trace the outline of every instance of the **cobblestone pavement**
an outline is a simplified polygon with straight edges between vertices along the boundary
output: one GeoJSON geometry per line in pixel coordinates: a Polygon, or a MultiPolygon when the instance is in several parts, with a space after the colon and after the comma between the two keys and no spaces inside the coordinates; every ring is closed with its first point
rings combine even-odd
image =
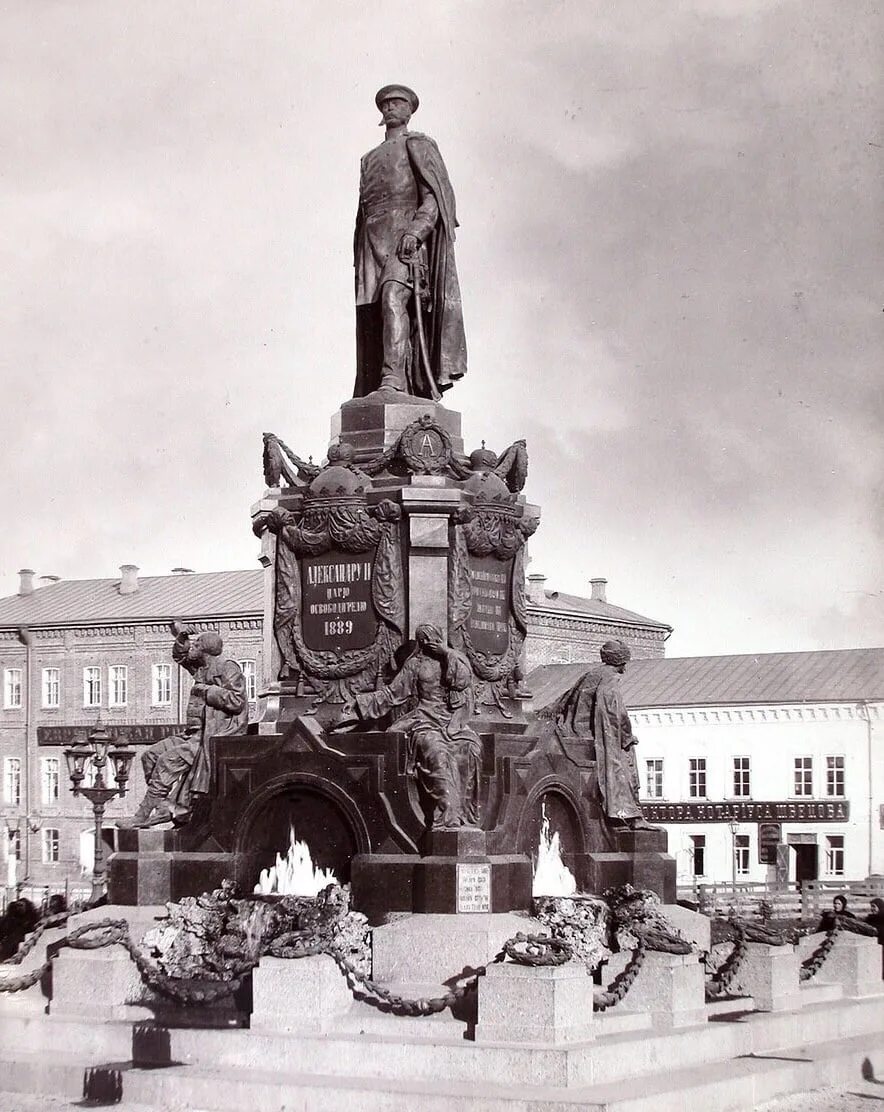
{"type": "MultiPolygon", "coordinates": [[[[102,1105],[88,1104],[78,1100],[47,1095],[0,1092],[0,1112],[81,1112],[85,1109],[106,1109],[110,1112],[168,1112],[164,1109],[125,1101],[115,1104],[102,1105]]],[[[199,1112],[199,1109],[190,1109],[189,1112],[199,1112]]]]}
{"type": "Polygon", "coordinates": [[[873,1112],[877,1101],[884,1107],[884,1082],[874,1081],[859,1081],[845,1088],[825,1088],[781,1098],[775,1101],[758,1106],[755,1112],[873,1112]]]}

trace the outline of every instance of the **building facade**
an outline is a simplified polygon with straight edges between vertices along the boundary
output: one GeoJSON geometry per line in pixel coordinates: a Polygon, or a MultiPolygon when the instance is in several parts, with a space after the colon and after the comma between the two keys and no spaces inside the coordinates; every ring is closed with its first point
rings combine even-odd
{"type": "MultiPolygon", "coordinates": [[[[99,717],[112,736],[131,742],[137,750],[127,796],[107,805],[106,826],[133,812],[145,789],[139,756],[145,746],[171,733],[182,720],[191,681],[171,660],[170,619],[181,619],[197,629],[215,629],[224,639],[224,653],[239,662],[247,678],[253,719],[260,714],[259,696],[270,667],[270,635],[263,623],[266,570],[194,573],[182,569],[170,576],[140,577],[134,565],[123,565],[119,578],[69,581],[22,572],[19,594],[0,600],[0,868],[0,886],[59,887],[85,879],[92,866],[94,820],[89,802],[72,794],[63,748],[88,734],[99,717]]],[[[591,660],[599,643],[628,629],[653,653],[661,652],[669,627],[606,603],[603,580],[595,581],[592,600],[543,590],[543,577],[534,576],[530,584],[528,666],[540,659],[591,660]]]]}
{"type": "Polygon", "coordinates": [[[527,579],[529,630],[526,642],[526,663],[529,670],[544,665],[598,662],[600,645],[614,637],[628,642],[635,659],[662,658],[665,653],[665,644],[672,631],[671,626],[610,603],[607,598],[607,580],[600,578],[590,580],[591,596],[587,598],[545,589],[546,578],[539,574],[530,574],[527,579]]]}
{"type": "Polygon", "coordinates": [[[0,776],[0,810],[3,881],[32,887],[73,885],[92,868],[94,822],[89,801],[72,795],[63,748],[86,736],[100,718],[112,736],[128,740],[137,750],[127,796],[107,805],[106,824],[133,812],[145,789],[139,757],[144,746],[169,734],[182,721],[190,684],[189,675],[171,662],[169,620],[178,617],[198,629],[214,629],[223,637],[225,654],[239,661],[244,670],[254,713],[263,665],[261,573],[182,574],[138,579],[137,568],[125,566],[119,580],[49,581],[38,585],[24,572],[20,594],[0,601],[0,776]]]}
{"type": "MultiPolygon", "coordinates": [[[[798,882],[806,880],[857,881],[884,873],[884,648],[834,651],[633,661],[624,675],[623,690],[638,741],[637,758],[645,818],[667,830],[679,886],[690,887],[705,883],[798,882]]],[[[545,668],[528,677],[540,703],[547,706],[579,675],[579,668],[545,668]]]]}

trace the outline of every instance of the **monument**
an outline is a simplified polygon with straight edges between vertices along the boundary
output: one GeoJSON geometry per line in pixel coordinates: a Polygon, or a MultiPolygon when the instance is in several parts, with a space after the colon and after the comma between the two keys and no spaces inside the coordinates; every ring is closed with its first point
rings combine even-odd
{"type": "Polygon", "coordinates": [[[628,882],[674,902],[675,873],[664,833],[637,821],[631,733],[616,683],[629,649],[606,645],[610,657],[565,699],[555,727],[524,712],[522,655],[526,634],[525,543],[539,525],[540,510],[524,498],[529,456],[523,439],[498,454],[484,444],[466,454],[459,413],[440,400],[466,372],[466,349],[454,252],[456,199],[435,141],[407,128],[419,97],[405,86],[391,85],[376,94],[386,138],[362,159],[354,253],[357,332],[355,390],[334,415],[323,464],[308,463],[273,432],[263,434],[264,494],[251,513],[266,573],[264,710],[260,721],[235,729],[204,730],[210,789],[184,814],[152,809],[157,826],[122,830],[110,868],[112,902],[158,903],[207,890],[228,878],[248,892],[295,832],[308,843],[314,862],[352,885],[353,905],[381,925],[391,913],[446,917],[448,925],[529,910],[542,813],[552,822],[580,891],[593,892],[628,882]]]}

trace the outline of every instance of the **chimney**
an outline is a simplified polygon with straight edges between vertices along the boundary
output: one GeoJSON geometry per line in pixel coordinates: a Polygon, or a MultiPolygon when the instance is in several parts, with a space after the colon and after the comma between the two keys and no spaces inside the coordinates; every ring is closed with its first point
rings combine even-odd
{"type": "Polygon", "coordinates": [[[181,566],[183,567],[175,567],[171,569],[171,574],[176,575],[185,575],[194,573],[194,569],[181,566]]]}
{"type": "Polygon", "coordinates": [[[136,593],[138,589],[138,574],[139,568],[135,565],[127,564],[120,566],[121,580],[119,586],[119,593],[122,595],[130,595],[136,593]]]}
{"type": "Polygon", "coordinates": [[[19,570],[20,582],[18,594],[21,596],[26,596],[34,593],[34,578],[35,572],[31,569],[24,568],[19,570]]]}
{"type": "Polygon", "coordinates": [[[527,588],[528,601],[535,605],[543,605],[546,600],[544,585],[546,581],[546,576],[540,573],[532,573],[527,576],[528,583],[527,588]]]}
{"type": "Polygon", "coordinates": [[[590,580],[591,588],[591,600],[607,603],[606,593],[607,579],[603,578],[593,578],[590,580]]]}
{"type": "Polygon", "coordinates": [[[50,586],[59,581],[61,577],[56,575],[44,575],[40,576],[40,586],[50,586]]]}

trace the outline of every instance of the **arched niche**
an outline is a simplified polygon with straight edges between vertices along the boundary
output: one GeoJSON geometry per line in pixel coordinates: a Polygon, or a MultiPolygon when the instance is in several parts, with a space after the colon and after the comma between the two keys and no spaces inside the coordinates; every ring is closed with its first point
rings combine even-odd
{"type": "Polygon", "coordinates": [[[290,830],[294,828],[296,839],[307,843],[316,868],[331,869],[342,884],[349,883],[351,860],[357,853],[368,852],[370,846],[365,824],[352,798],[335,785],[318,777],[302,774],[280,778],[266,785],[250,802],[238,825],[235,843],[237,858],[237,880],[243,889],[250,891],[258,879],[261,870],[275,864],[277,854],[286,855],[290,841],[290,830]]]}

